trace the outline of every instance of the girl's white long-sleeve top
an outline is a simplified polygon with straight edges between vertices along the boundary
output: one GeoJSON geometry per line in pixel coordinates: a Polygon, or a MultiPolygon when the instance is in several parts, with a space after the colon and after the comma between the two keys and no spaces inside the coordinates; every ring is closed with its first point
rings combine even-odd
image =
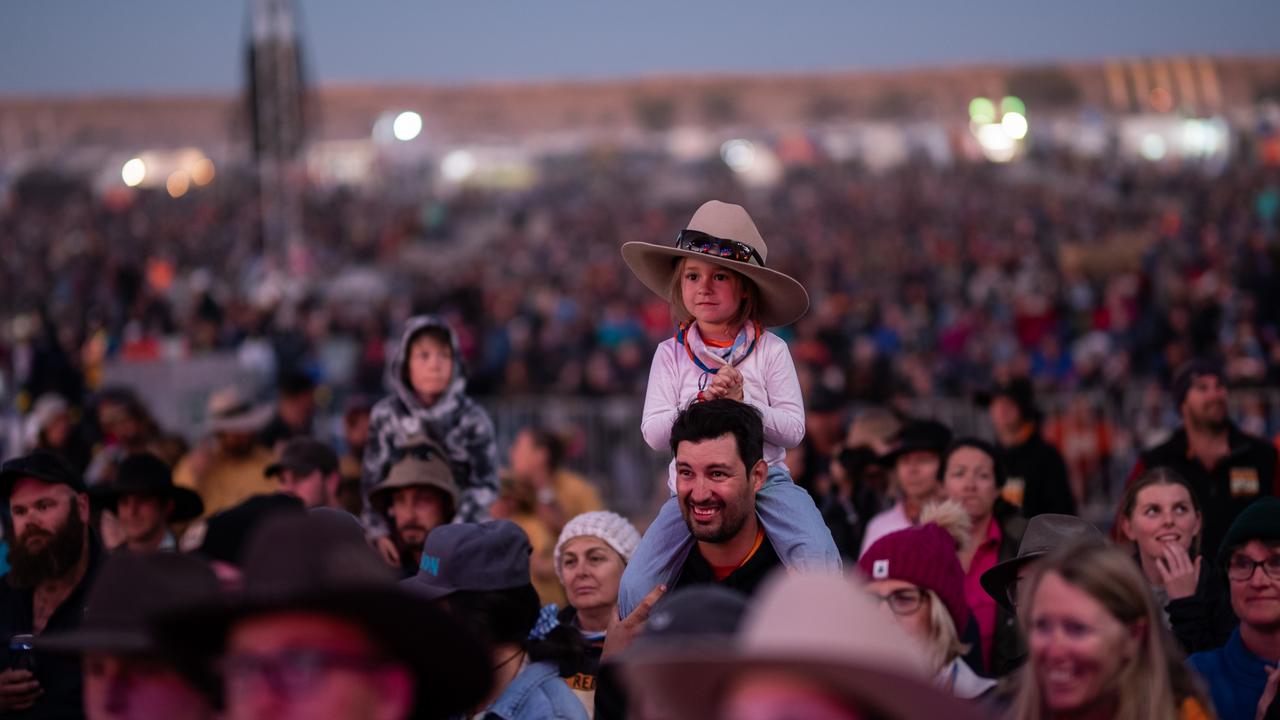
{"type": "MultiPolygon", "coordinates": [[[[802,394],[794,364],[786,342],[770,332],[764,332],[751,354],[736,367],[743,374],[743,400],[761,412],[764,429],[764,459],[771,467],[784,463],[786,449],[797,447],[804,437],[805,421],[802,394]]],[[[672,426],[678,414],[696,398],[704,372],[688,356],[686,348],[671,338],[659,344],[651,365],[642,420],[642,434],[647,444],[655,450],[668,452],[672,426]]],[[[675,493],[674,458],[669,469],[668,486],[675,493]]],[[[709,386],[713,378],[707,377],[704,387],[709,386]]]]}

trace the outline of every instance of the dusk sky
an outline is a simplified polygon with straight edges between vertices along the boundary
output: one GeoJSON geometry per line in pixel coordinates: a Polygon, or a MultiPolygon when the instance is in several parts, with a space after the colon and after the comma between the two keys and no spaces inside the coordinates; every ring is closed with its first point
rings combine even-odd
{"type": "MultiPolygon", "coordinates": [[[[1084,0],[1045,2],[1006,0],[899,0],[892,2],[842,0],[643,0],[628,2],[577,0],[474,0],[448,3],[419,0],[299,0],[309,78],[319,84],[362,82],[449,82],[599,78],[715,71],[760,72],[894,68],[980,62],[1042,61],[1180,54],[1280,54],[1280,0],[1084,0]]],[[[239,87],[246,6],[241,0],[10,0],[0,3],[0,94],[75,94],[129,92],[228,92],[239,87]]]]}

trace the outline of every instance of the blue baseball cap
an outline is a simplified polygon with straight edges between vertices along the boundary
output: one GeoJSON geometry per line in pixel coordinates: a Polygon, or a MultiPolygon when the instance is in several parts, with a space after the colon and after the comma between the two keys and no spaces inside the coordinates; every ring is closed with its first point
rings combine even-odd
{"type": "Polygon", "coordinates": [[[496,591],[522,587],[531,583],[530,565],[531,545],[526,533],[516,524],[508,520],[495,520],[482,523],[455,523],[437,527],[428,534],[418,572],[415,576],[402,581],[406,588],[422,596],[432,599],[442,598],[459,591],[496,591]]]}

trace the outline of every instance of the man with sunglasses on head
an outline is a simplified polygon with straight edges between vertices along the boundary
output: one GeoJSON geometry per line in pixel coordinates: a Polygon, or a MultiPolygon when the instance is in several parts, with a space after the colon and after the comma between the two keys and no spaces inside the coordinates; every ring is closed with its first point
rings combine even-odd
{"type": "Polygon", "coordinates": [[[1224,647],[1192,655],[1187,662],[1207,681],[1219,718],[1273,718],[1280,712],[1276,699],[1280,676],[1280,530],[1280,499],[1267,497],[1257,501],[1245,508],[1228,530],[1219,552],[1229,583],[1232,608],[1241,622],[1224,647]]]}

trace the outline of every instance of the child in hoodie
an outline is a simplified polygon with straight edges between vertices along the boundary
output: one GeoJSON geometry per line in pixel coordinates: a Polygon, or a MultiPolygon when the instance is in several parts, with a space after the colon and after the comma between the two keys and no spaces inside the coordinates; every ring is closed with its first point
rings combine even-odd
{"type": "Polygon", "coordinates": [[[363,459],[362,490],[366,500],[365,523],[372,536],[381,537],[388,533],[381,516],[369,509],[367,499],[369,490],[384,478],[407,447],[432,441],[442,447],[453,470],[460,492],[454,522],[479,522],[490,518],[490,506],[496,498],[499,486],[497,453],[493,423],[487,413],[465,393],[465,382],[456,335],[441,318],[425,315],[411,318],[407,323],[396,353],[389,363],[386,381],[393,391],[374,406],[371,413],[368,442],[363,459]]]}

